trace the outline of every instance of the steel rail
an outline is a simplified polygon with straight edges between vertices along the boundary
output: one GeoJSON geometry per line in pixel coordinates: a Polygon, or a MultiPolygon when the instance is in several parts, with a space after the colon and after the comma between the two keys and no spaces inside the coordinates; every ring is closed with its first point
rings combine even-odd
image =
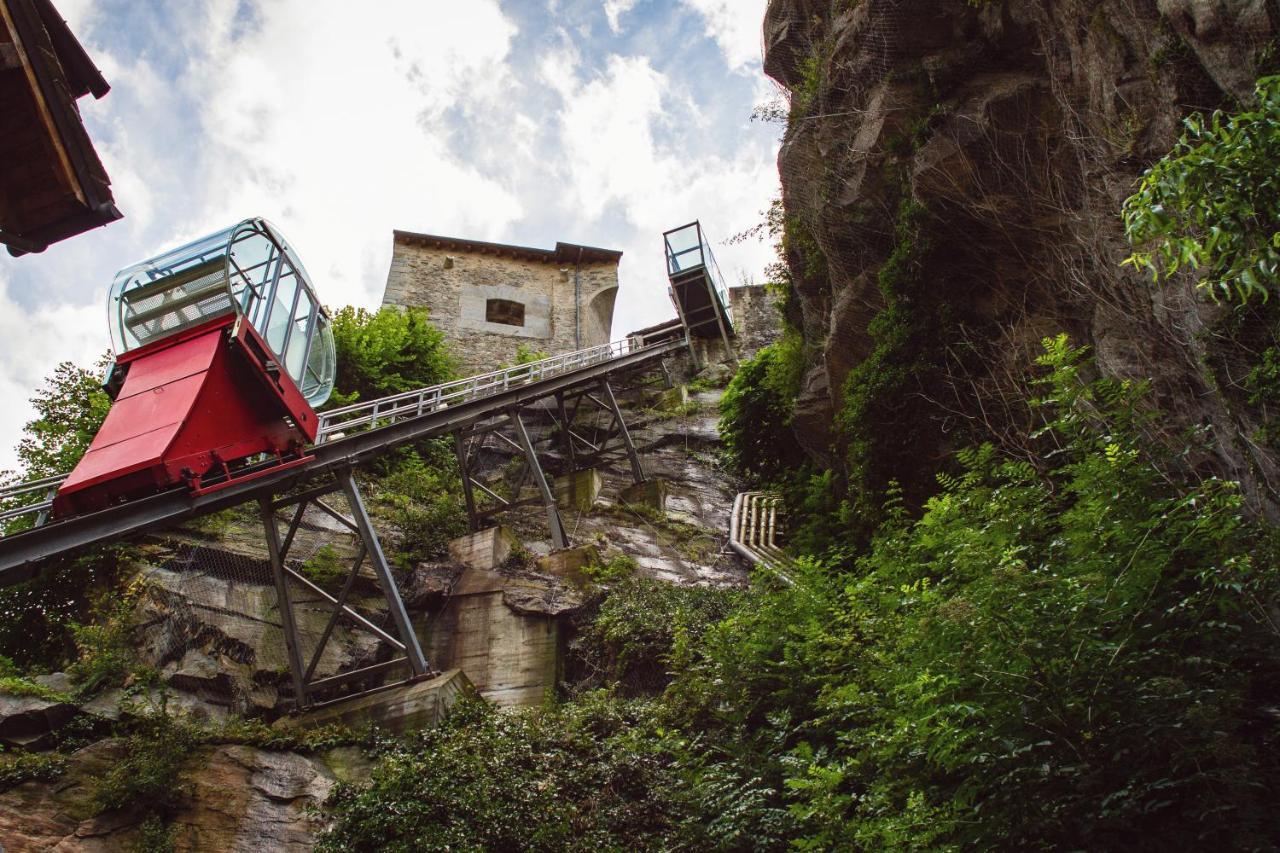
{"type": "MultiPolygon", "coordinates": [[[[252,480],[230,483],[221,489],[197,496],[181,487],[82,516],[73,517],[0,538],[0,588],[21,582],[37,574],[41,560],[88,546],[121,540],[157,527],[212,513],[261,497],[279,494],[313,479],[365,463],[395,447],[421,439],[448,434],[491,416],[494,412],[521,406],[659,358],[687,345],[682,339],[638,346],[625,342],[611,358],[572,358],[573,353],[472,378],[486,381],[471,387],[489,392],[478,396],[452,393],[438,398],[443,404],[408,417],[408,406],[382,412],[380,406],[388,401],[408,398],[425,399],[439,386],[331,411],[328,416],[368,409],[371,413],[354,419],[372,425],[383,419],[389,422],[339,437],[336,429],[310,451],[312,458],[302,464],[252,480]],[[561,372],[498,382],[494,377],[547,362],[559,363],[561,372]],[[380,408],[377,419],[371,416],[374,407],[380,408]]],[[[466,385],[466,379],[445,386],[466,385]]],[[[598,346],[582,352],[604,349],[598,346]]]]}

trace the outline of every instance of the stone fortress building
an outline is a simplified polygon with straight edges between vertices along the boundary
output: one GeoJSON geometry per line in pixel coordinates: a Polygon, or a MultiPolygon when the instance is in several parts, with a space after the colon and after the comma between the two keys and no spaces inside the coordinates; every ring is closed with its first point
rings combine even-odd
{"type": "Polygon", "coordinates": [[[414,233],[395,230],[393,254],[382,305],[428,308],[433,323],[443,331],[461,362],[464,373],[490,371],[515,361],[519,346],[553,355],[609,342],[622,252],[560,242],[552,250],[414,233]]]}

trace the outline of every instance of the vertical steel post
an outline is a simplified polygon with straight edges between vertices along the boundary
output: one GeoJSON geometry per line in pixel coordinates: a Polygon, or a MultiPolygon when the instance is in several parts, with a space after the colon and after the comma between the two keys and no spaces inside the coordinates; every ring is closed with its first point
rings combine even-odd
{"type": "Polygon", "coordinates": [[[373,570],[383,591],[391,614],[405,647],[405,653],[414,676],[418,677],[427,674],[428,667],[416,634],[411,624],[370,518],[367,513],[350,468],[346,468],[336,475],[350,506],[373,570]]]}
{"type": "Polygon", "coordinates": [[[626,448],[633,474],[633,480],[636,484],[646,481],[646,475],[624,419],[608,380],[601,380],[599,387],[617,423],[619,434],[626,448]]]}
{"type": "Polygon", "coordinates": [[[568,457],[571,471],[577,471],[576,453],[570,428],[570,420],[564,402],[564,392],[557,392],[555,396],[560,421],[562,442],[568,457]]]}
{"type": "Polygon", "coordinates": [[[684,330],[685,339],[695,371],[701,370],[702,366],[699,361],[697,353],[693,345],[693,339],[689,322],[674,284],[669,287],[669,292],[684,330]]]}
{"type": "Polygon", "coordinates": [[[731,359],[736,367],[740,364],[735,350],[732,345],[726,330],[723,314],[728,308],[722,304],[716,291],[708,267],[704,267],[703,276],[712,308],[722,340],[731,359]]]}
{"type": "Polygon", "coordinates": [[[536,456],[532,442],[520,417],[518,408],[508,409],[508,417],[513,426],[526,457],[527,463],[541,494],[547,514],[553,545],[557,550],[569,547],[569,539],[561,518],[555,499],[536,456]]]}
{"type": "Polygon", "coordinates": [[[455,448],[460,470],[470,529],[473,533],[479,530],[479,521],[477,517],[475,499],[470,474],[470,468],[466,445],[460,432],[454,432],[455,448]]]}
{"type": "Polygon", "coordinates": [[[309,705],[304,687],[304,672],[300,652],[292,600],[282,558],[279,532],[270,496],[266,495],[258,499],[266,537],[271,568],[277,594],[277,605],[280,612],[282,628],[285,639],[295,696],[295,706],[300,709],[309,705]]]}

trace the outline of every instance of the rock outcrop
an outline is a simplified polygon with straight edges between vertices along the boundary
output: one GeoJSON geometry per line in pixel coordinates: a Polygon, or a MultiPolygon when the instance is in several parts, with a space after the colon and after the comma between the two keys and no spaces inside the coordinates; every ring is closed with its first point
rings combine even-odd
{"type": "MultiPolygon", "coordinates": [[[[175,851],[212,851],[311,850],[320,825],[309,807],[322,803],[338,780],[364,779],[370,765],[357,748],[338,748],[314,755],[272,751],[237,745],[201,747],[191,756],[181,780],[187,795],[169,820],[175,851]]],[[[51,850],[114,851],[130,849],[137,842],[145,805],[98,814],[93,802],[96,782],[123,757],[123,741],[102,740],[72,755],[66,774],[54,784],[28,782],[0,794],[0,842],[7,853],[32,853],[51,850]]]]}
{"type": "Polygon", "coordinates": [[[921,292],[937,303],[938,346],[932,375],[901,390],[919,398],[936,427],[913,436],[912,464],[931,470],[967,427],[1017,443],[1027,430],[1017,401],[1042,337],[1064,331],[1092,346],[1100,369],[1113,377],[1153,379],[1153,400],[1167,414],[1171,432],[1193,425],[1210,427],[1214,439],[1210,470],[1242,481],[1254,509],[1275,516],[1279,473],[1274,456],[1251,441],[1258,419],[1212,362],[1235,355],[1211,352],[1219,308],[1204,303],[1186,283],[1159,288],[1119,265],[1128,252],[1118,213],[1142,168],[1169,150],[1188,111],[1219,108],[1250,98],[1254,79],[1274,64],[1280,7],[1265,0],[1028,0],[859,0],[772,0],[765,20],[766,71],[792,92],[792,112],[779,160],[788,230],[788,264],[795,282],[789,313],[813,351],[795,419],[797,437],[811,455],[829,465],[841,464],[832,428],[849,374],[877,345],[868,327],[885,305],[882,272],[900,242],[904,200],[918,202],[921,292]]]}

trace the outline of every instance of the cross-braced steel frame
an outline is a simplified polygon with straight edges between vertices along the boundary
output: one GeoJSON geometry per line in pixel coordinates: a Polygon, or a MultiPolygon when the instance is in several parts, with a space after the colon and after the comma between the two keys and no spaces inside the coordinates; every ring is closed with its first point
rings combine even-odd
{"type": "Polygon", "coordinates": [[[383,674],[396,668],[407,667],[410,677],[384,687],[416,681],[429,675],[429,669],[350,467],[334,471],[332,479],[295,494],[276,499],[266,493],[258,498],[288,657],[296,707],[303,709],[318,704],[312,699],[321,692],[383,674]],[[289,567],[286,561],[308,505],[317,507],[359,537],[360,545],[336,597],[289,567]],[[344,615],[359,629],[372,633],[399,653],[399,657],[319,679],[314,676],[335,627],[344,615]],[[330,613],[320,638],[305,663],[295,617],[295,605],[290,582],[296,583],[330,606],[330,613]],[[385,598],[397,637],[358,613],[347,602],[361,567],[367,561],[385,598]],[[333,508],[324,498],[337,491],[344,495],[352,513],[350,517],[333,508]],[[277,512],[290,507],[294,508],[282,539],[277,512]]]}
{"type": "MultiPolygon", "coordinates": [[[[553,546],[559,550],[571,544],[553,492],[539,459],[520,407],[511,407],[499,416],[454,434],[455,446],[470,526],[473,531],[480,530],[496,515],[539,503],[544,505],[553,546]],[[478,478],[479,457],[490,438],[507,445],[521,454],[525,463],[518,480],[512,486],[510,497],[502,495],[478,478]],[[536,487],[536,496],[519,498],[530,479],[536,487]],[[514,436],[505,435],[503,431],[509,429],[514,436]]],[[[624,458],[630,463],[634,483],[644,482],[646,474],[611,386],[605,378],[598,383],[554,394],[555,409],[539,408],[536,413],[551,419],[570,472],[624,458]],[[589,440],[574,429],[575,420],[584,402],[604,411],[610,418],[608,426],[589,440]]],[[[525,415],[535,410],[524,408],[525,415]]]]}

